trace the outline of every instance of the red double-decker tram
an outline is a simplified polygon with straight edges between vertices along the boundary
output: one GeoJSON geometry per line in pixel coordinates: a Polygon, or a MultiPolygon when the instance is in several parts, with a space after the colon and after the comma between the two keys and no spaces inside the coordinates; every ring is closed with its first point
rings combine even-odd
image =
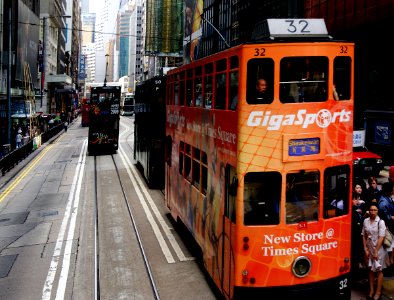
{"type": "Polygon", "coordinates": [[[90,98],[83,98],[81,104],[81,126],[84,127],[90,126],[89,125],[89,118],[90,102],[90,98]]]}
{"type": "Polygon", "coordinates": [[[256,31],[254,43],[240,45],[168,72],[166,82],[166,158],[165,199],[173,217],[182,221],[193,235],[201,248],[206,269],[226,299],[259,299],[282,296],[297,299],[315,299],[323,296],[332,299],[350,299],[351,200],[353,109],[354,43],[334,40],[328,35],[323,19],[270,19],[261,28],[262,32],[256,31]]]}

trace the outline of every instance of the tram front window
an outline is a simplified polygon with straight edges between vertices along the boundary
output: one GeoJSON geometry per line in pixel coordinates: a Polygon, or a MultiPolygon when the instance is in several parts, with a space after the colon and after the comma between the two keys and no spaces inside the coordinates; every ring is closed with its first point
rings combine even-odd
{"type": "Polygon", "coordinates": [[[323,102],[327,100],[328,90],[327,86],[328,70],[328,57],[284,57],[280,63],[280,93],[279,98],[282,103],[313,102],[323,102]]]}
{"type": "Polygon", "coordinates": [[[319,171],[306,171],[302,170],[296,173],[289,173],[286,177],[286,224],[292,224],[307,221],[318,221],[319,201],[319,171]]]}
{"type": "Polygon", "coordinates": [[[350,169],[348,165],[341,166],[337,166],[326,169],[324,173],[324,205],[323,209],[325,218],[330,218],[339,216],[347,214],[349,210],[349,183],[348,185],[349,179],[350,169]]]}
{"type": "Polygon", "coordinates": [[[244,186],[244,225],[268,225],[279,224],[279,202],[281,194],[281,174],[278,172],[257,172],[253,173],[248,173],[245,175],[244,186]]]}

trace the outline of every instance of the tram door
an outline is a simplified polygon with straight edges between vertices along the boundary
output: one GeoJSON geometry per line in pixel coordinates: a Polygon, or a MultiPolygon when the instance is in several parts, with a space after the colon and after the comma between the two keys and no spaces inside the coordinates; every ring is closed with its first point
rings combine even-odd
{"type": "Polygon", "coordinates": [[[223,232],[221,236],[221,242],[222,264],[221,268],[222,272],[222,291],[230,297],[228,298],[232,298],[233,292],[233,287],[234,261],[233,251],[231,246],[232,242],[235,238],[235,214],[236,216],[235,207],[235,201],[236,199],[238,182],[236,176],[236,169],[228,164],[226,170],[226,178],[225,183],[226,187],[225,202],[223,221],[223,232]]]}

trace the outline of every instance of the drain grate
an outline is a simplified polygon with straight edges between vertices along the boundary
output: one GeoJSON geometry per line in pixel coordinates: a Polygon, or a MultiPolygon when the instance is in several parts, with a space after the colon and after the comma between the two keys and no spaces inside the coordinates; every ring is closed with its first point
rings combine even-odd
{"type": "Polygon", "coordinates": [[[16,255],[12,255],[0,256],[0,278],[2,278],[7,277],[17,257],[17,253],[16,255]]]}

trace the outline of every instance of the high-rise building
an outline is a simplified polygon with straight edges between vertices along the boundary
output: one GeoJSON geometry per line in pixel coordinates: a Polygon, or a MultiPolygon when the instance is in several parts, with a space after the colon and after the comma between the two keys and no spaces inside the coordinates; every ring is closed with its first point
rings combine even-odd
{"type": "Polygon", "coordinates": [[[129,65],[129,61],[132,55],[131,50],[129,46],[136,43],[131,43],[131,39],[135,39],[135,35],[132,34],[135,33],[131,31],[132,27],[132,15],[135,8],[132,4],[126,6],[124,11],[119,13],[118,22],[118,31],[117,29],[118,37],[117,39],[118,43],[116,48],[119,52],[119,56],[118,63],[119,65],[118,70],[118,74],[119,78],[130,74],[129,65]]]}
{"type": "Polygon", "coordinates": [[[89,10],[89,0],[80,0],[81,2],[81,13],[83,14],[91,12],[89,10]]]}
{"type": "Polygon", "coordinates": [[[97,16],[96,25],[95,43],[96,47],[96,82],[104,82],[105,76],[105,72],[107,60],[109,53],[106,53],[106,49],[108,49],[108,45],[109,40],[114,39],[116,31],[116,20],[119,10],[119,0],[104,0],[103,6],[101,7],[97,16]]]}
{"type": "Polygon", "coordinates": [[[87,43],[82,46],[82,53],[85,57],[85,82],[95,82],[95,67],[96,63],[95,46],[93,43],[87,43]]]}

